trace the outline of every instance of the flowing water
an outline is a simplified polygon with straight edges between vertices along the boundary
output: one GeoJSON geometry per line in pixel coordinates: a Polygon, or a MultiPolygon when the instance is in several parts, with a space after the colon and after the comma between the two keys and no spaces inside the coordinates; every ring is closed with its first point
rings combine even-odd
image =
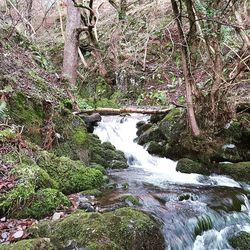
{"type": "Polygon", "coordinates": [[[136,137],[136,122],[143,120],[147,121],[148,117],[143,115],[133,115],[125,117],[113,116],[105,116],[93,132],[103,141],[109,141],[118,149],[124,152],[129,165],[129,169],[110,171],[110,178],[119,184],[128,183],[128,190],[120,189],[112,192],[108,198],[112,199],[113,196],[128,193],[137,196],[142,204],[141,209],[147,211],[163,222],[163,231],[166,241],[167,249],[176,250],[187,250],[191,249],[198,250],[233,249],[229,244],[227,239],[237,232],[242,230],[250,232],[250,207],[248,197],[250,187],[243,183],[239,183],[228,177],[215,175],[209,177],[197,174],[185,174],[176,171],[176,162],[169,159],[150,155],[145,149],[134,141],[136,137]]]}

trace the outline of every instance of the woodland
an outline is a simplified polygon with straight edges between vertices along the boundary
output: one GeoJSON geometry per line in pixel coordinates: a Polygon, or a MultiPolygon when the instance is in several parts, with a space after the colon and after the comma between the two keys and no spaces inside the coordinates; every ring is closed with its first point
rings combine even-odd
{"type": "MultiPolygon", "coordinates": [[[[86,249],[90,250],[191,249],[212,249],[211,247],[197,248],[197,239],[216,227],[216,220],[207,213],[195,216],[188,245],[178,245],[166,230],[166,222],[149,210],[145,201],[136,194],[129,181],[116,182],[111,171],[125,171],[132,166],[127,154],[108,141],[103,141],[94,132],[105,116],[120,117],[125,120],[133,114],[142,114],[149,119],[137,122],[135,143],[141,145],[151,156],[170,159],[177,164],[176,171],[185,174],[199,174],[205,179],[211,176],[225,176],[239,183],[231,189],[213,187],[213,181],[209,184],[227,199],[222,205],[207,205],[219,213],[244,213],[242,206],[246,207],[248,214],[240,219],[246,223],[239,230],[228,234],[223,247],[214,249],[248,249],[250,242],[250,72],[250,4],[248,0],[0,0],[0,250],[11,249],[86,249]]],[[[195,199],[184,191],[179,197],[179,201],[195,199]]],[[[162,205],[165,198],[152,196],[162,205]]]]}

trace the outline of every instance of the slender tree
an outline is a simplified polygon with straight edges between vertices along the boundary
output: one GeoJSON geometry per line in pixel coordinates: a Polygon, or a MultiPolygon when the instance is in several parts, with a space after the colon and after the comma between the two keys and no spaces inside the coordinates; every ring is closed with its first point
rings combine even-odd
{"type": "Polygon", "coordinates": [[[197,137],[200,133],[200,130],[197,124],[196,118],[195,115],[193,102],[192,97],[192,82],[191,71],[190,66],[188,60],[188,56],[187,45],[188,47],[187,41],[184,34],[182,25],[181,14],[177,3],[176,0],[171,0],[173,10],[174,14],[177,24],[179,37],[181,42],[180,48],[181,52],[182,64],[185,82],[186,94],[186,101],[187,107],[188,121],[193,134],[197,137]]]}
{"type": "Polygon", "coordinates": [[[67,0],[67,18],[65,36],[64,54],[63,63],[63,75],[67,77],[72,85],[76,85],[77,71],[78,55],[79,37],[80,21],[81,21],[80,17],[80,13],[79,9],[75,7],[73,2],[71,1],[73,0],[67,0]]]}

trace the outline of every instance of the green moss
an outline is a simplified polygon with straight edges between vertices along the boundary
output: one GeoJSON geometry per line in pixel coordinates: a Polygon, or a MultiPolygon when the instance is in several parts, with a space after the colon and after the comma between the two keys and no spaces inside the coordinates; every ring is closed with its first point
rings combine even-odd
{"type": "Polygon", "coordinates": [[[103,214],[95,213],[86,213],[82,211],[77,211],[60,221],[44,222],[33,226],[30,230],[33,236],[46,237],[50,237],[52,243],[56,245],[59,249],[63,249],[68,244],[69,240],[74,240],[78,247],[82,247],[88,249],[103,250],[122,249],[126,250],[135,249],[164,249],[164,240],[160,232],[158,224],[149,216],[137,210],[128,208],[122,208],[115,211],[103,214]]]}
{"type": "Polygon", "coordinates": [[[146,148],[149,153],[151,154],[160,155],[158,156],[163,156],[167,153],[166,152],[164,145],[162,145],[154,141],[149,142],[147,145],[146,143],[146,148]]]}
{"type": "Polygon", "coordinates": [[[116,150],[114,146],[111,143],[107,142],[102,143],[99,139],[94,136],[90,136],[89,138],[89,142],[90,158],[91,162],[104,166],[106,168],[118,169],[123,168],[128,168],[127,161],[123,152],[119,150],[116,150]]]}
{"type": "Polygon", "coordinates": [[[56,188],[58,187],[58,183],[50,177],[48,173],[37,165],[32,165],[20,164],[22,165],[17,165],[12,171],[12,172],[16,177],[22,181],[26,181],[31,183],[34,187],[35,191],[36,190],[43,188],[56,188]]]}
{"type": "Polygon", "coordinates": [[[81,194],[85,196],[90,196],[88,195],[98,197],[102,196],[102,192],[100,190],[96,189],[92,189],[90,190],[82,191],[81,194]]]}
{"type": "Polygon", "coordinates": [[[15,216],[18,211],[26,206],[28,201],[32,196],[35,192],[34,186],[30,183],[26,181],[23,181],[6,193],[0,195],[0,215],[3,216],[7,215],[14,216],[15,216]]]}
{"type": "Polygon", "coordinates": [[[203,216],[198,217],[197,225],[195,226],[194,231],[195,236],[200,235],[205,231],[212,229],[213,225],[213,222],[211,218],[207,215],[203,215],[203,216]]]}
{"type": "Polygon", "coordinates": [[[66,196],[57,190],[48,188],[46,189],[37,190],[39,191],[33,195],[28,201],[28,203],[25,207],[20,210],[15,212],[14,216],[20,218],[26,218],[28,217],[33,218],[40,219],[49,214],[52,213],[55,209],[61,205],[68,206],[70,205],[70,203],[66,196]]]}
{"type": "Polygon", "coordinates": [[[54,115],[53,120],[55,128],[55,132],[60,136],[55,142],[53,149],[53,152],[58,156],[66,156],[74,160],[80,160],[88,165],[89,161],[89,135],[87,134],[85,125],[83,121],[80,117],[72,116],[71,112],[66,114],[61,112],[62,113],[58,112],[54,115]]]}
{"type": "Polygon", "coordinates": [[[55,250],[54,246],[51,244],[49,239],[47,238],[40,238],[36,239],[31,239],[18,241],[18,242],[6,245],[0,245],[0,250],[55,250]]]}
{"type": "Polygon", "coordinates": [[[103,175],[101,171],[97,169],[84,166],[80,161],[74,161],[66,157],[58,157],[53,154],[48,153],[44,151],[40,153],[40,154],[37,160],[38,165],[47,171],[51,177],[59,183],[59,189],[63,192],[68,194],[98,187],[102,186],[103,180],[103,175]]]}
{"type": "Polygon", "coordinates": [[[40,129],[42,125],[44,116],[43,111],[42,104],[37,100],[30,98],[30,99],[26,96],[20,92],[17,92],[16,94],[11,97],[8,101],[8,106],[9,116],[13,119],[15,123],[22,125],[24,125],[24,134],[28,136],[31,140],[31,141],[36,143],[37,144],[41,144],[41,140],[40,129]]]}
{"type": "Polygon", "coordinates": [[[76,128],[73,132],[72,138],[73,142],[77,145],[81,145],[85,143],[87,139],[87,134],[85,133],[87,133],[85,129],[81,128],[83,129],[79,128],[76,128]]]}
{"type": "Polygon", "coordinates": [[[15,130],[11,128],[6,128],[8,129],[2,130],[0,132],[0,142],[6,142],[15,138],[16,138],[16,132],[15,130]]]}
{"type": "Polygon", "coordinates": [[[229,241],[230,245],[234,248],[238,250],[244,250],[249,249],[250,241],[250,233],[243,231],[240,232],[236,235],[230,238],[229,241]]]}
{"type": "MultiPolygon", "coordinates": [[[[44,177],[34,175],[38,173],[28,171],[27,174],[29,176],[20,178],[20,173],[16,173],[19,175],[19,183],[13,188],[5,194],[1,194],[0,199],[0,211],[1,215],[8,215],[12,217],[19,218],[32,217],[37,218],[41,218],[52,212],[55,208],[61,204],[65,205],[69,205],[67,198],[61,193],[57,190],[51,189],[49,188],[45,189],[41,189],[36,192],[36,188],[40,185],[48,186],[51,183],[41,183],[47,180],[46,179],[42,179],[44,177]],[[40,179],[36,179],[36,177],[42,178],[40,179]]],[[[21,175],[25,174],[23,171],[21,175]]],[[[22,169],[25,170],[25,168],[22,169]]]]}
{"type": "Polygon", "coordinates": [[[136,197],[132,195],[124,195],[118,199],[122,200],[121,201],[129,202],[133,204],[131,205],[139,206],[140,204],[139,199],[136,197]]]}
{"type": "Polygon", "coordinates": [[[181,172],[184,173],[193,173],[204,174],[208,174],[209,172],[206,168],[206,167],[199,163],[194,161],[187,158],[182,158],[184,159],[180,159],[177,164],[176,170],[181,172]]]}
{"type": "Polygon", "coordinates": [[[243,181],[249,183],[250,183],[250,162],[238,162],[240,163],[230,164],[231,163],[225,164],[220,164],[219,163],[218,168],[221,174],[229,175],[230,176],[239,181],[243,181]]]}

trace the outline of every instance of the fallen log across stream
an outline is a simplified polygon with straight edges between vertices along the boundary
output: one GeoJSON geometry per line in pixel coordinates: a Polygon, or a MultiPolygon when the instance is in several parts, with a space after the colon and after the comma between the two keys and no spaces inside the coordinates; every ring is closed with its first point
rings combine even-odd
{"type": "Polygon", "coordinates": [[[118,115],[126,113],[132,113],[151,114],[167,114],[172,109],[150,109],[132,108],[118,108],[120,109],[112,108],[97,108],[95,109],[86,109],[75,112],[74,111],[74,115],[98,113],[102,115],[118,115]]]}

